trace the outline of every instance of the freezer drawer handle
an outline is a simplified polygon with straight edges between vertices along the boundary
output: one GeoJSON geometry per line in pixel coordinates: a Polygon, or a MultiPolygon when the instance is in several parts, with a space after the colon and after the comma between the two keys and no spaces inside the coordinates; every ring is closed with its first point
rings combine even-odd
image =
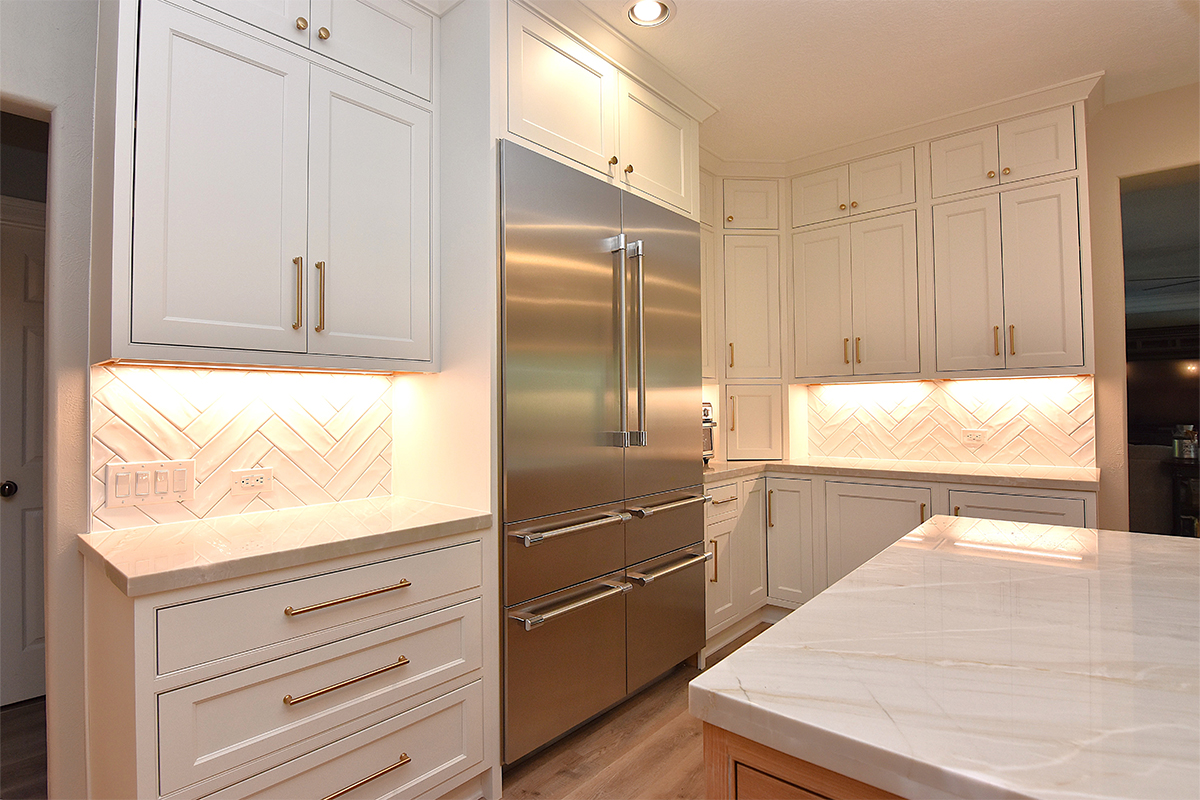
{"type": "Polygon", "coordinates": [[[650,573],[627,572],[627,578],[640,586],[644,586],[656,580],[698,564],[708,562],[714,558],[714,554],[710,551],[701,554],[697,554],[663,568],[650,573]]]}
{"type": "Polygon", "coordinates": [[[529,547],[539,544],[548,539],[605,526],[619,522],[626,522],[633,518],[630,514],[625,512],[605,513],[601,518],[545,531],[517,531],[509,533],[510,537],[522,539],[525,547],[529,547]]]}
{"type": "Polygon", "coordinates": [[[510,614],[510,618],[522,623],[526,631],[530,631],[548,621],[618,594],[624,594],[633,588],[632,584],[615,581],[605,581],[600,584],[607,587],[604,591],[594,595],[580,599],[575,599],[560,605],[536,614],[525,612],[517,612],[510,614]]]}
{"type": "Polygon", "coordinates": [[[672,510],[697,503],[702,503],[712,501],[712,495],[704,494],[706,495],[693,496],[683,499],[659,505],[647,507],[632,507],[628,509],[629,513],[638,518],[647,518],[659,512],[672,510]]]}

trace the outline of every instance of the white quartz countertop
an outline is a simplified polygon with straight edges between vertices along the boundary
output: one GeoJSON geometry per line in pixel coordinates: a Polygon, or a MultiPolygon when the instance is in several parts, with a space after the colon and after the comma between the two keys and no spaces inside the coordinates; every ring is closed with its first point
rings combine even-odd
{"type": "Polygon", "coordinates": [[[401,497],[385,497],[359,500],[79,535],[78,550],[100,564],[114,584],[130,597],[186,587],[443,537],[488,528],[493,516],[487,512],[401,497]]]}
{"type": "Polygon", "coordinates": [[[690,712],[705,721],[794,756],[909,798],[1200,798],[1200,539],[936,516],[691,682],[690,712]]]}
{"type": "Polygon", "coordinates": [[[778,461],[711,461],[704,471],[704,483],[711,485],[725,479],[748,477],[758,474],[807,474],[949,483],[980,484],[1037,489],[1063,489],[1081,491],[1097,491],[1099,486],[1099,470],[1094,468],[1013,464],[978,464],[974,463],[829,457],[808,457],[801,459],[778,461]]]}

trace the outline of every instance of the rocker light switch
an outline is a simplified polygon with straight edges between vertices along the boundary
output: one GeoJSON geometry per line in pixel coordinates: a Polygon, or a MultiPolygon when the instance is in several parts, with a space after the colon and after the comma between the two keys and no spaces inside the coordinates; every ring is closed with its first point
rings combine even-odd
{"type": "Polygon", "coordinates": [[[181,460],[179,461],[137,462],[128,463],[112,462],[106,465],[105,477],[106,507],[134,506],[184,501],[193,499],[195,492],[195,460],[181,460]]]}

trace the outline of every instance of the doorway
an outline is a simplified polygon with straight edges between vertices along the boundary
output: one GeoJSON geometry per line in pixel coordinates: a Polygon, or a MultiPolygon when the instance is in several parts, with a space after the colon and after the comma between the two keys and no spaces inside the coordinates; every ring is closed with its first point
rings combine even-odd
{"type": "Polygon", "coordinates": [[[49,127],[48,123],[0,111],[0,384],[0,719],[0,729],[4,779],[0,797],[46,797],[46,771],[44,621],[43,481],[45,226],[49,127]]]}
{"type": "Polygon", "coordinates": [[[1121,207],[1125,273],[1130,530],[1197,537],[1197,497],[1200,493],[1200,469],[1196,457],[1196,437],[1200,419],[1200,167],[1190,167],[1121,179],[1121,207]]]}

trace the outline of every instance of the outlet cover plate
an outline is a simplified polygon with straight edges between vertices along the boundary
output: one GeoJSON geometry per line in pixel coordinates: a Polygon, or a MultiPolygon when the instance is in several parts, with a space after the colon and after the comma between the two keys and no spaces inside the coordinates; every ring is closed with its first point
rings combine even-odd
{"type": "Polygon", "coordinates": [[[273,491],[273,478],[272,469],[268,467],[257,468],[231,471],[232,479],[231,494],[238,495],[264,493],[273,491]]]}
{"type": "Polygon", "coordinates": [[[970,429],[964,428],[962,431],[962,443],[968,447],[979,447],[986,443],[988,437],[988,433],[986,429],[970,429]]]}
{"type": "Polygon", "coordinates": [[[106,495],[105,504],[109,508],[147,505],[194,500],[195,482],[195,459],[188,460],[143,462],[111,462],[106,465],[105,484],[106,495]]]}

